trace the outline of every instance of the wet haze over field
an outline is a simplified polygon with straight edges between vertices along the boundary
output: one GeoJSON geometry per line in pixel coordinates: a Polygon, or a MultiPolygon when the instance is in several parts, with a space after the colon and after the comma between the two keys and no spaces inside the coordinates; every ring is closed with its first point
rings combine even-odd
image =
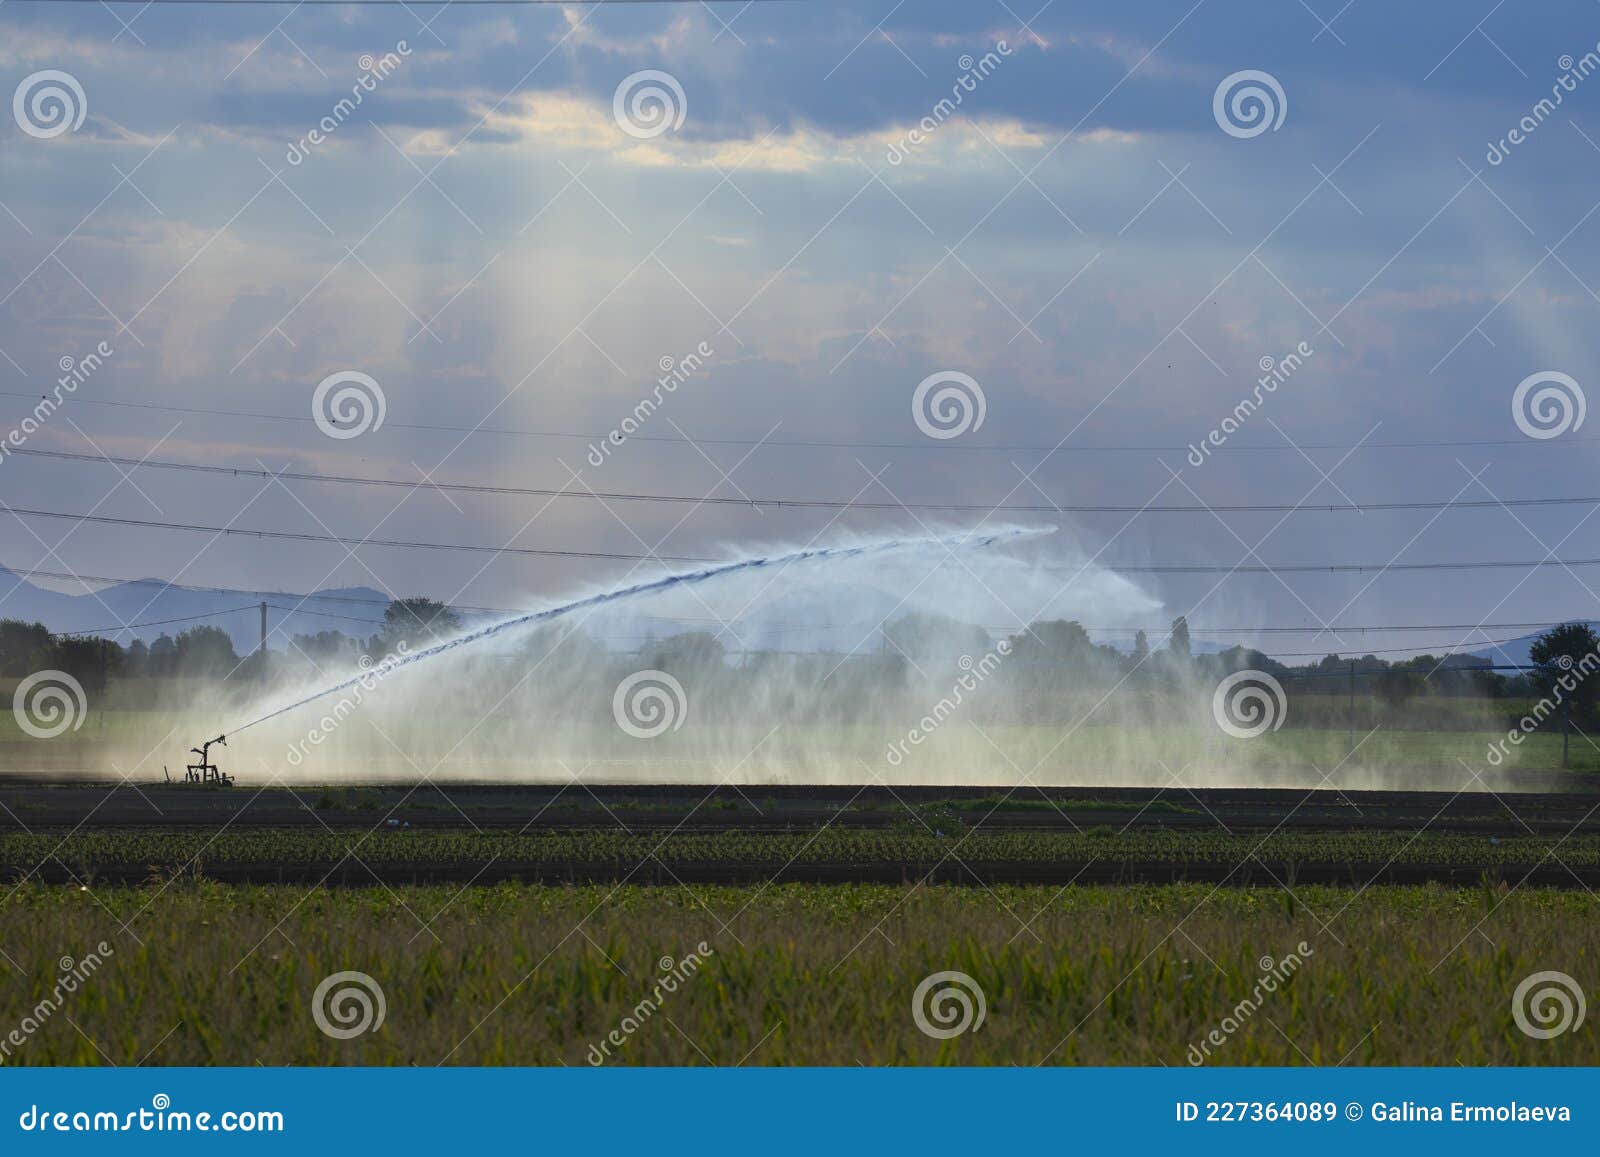
{"type": "MultiPolygon", "coordinates": [[[[1140,667],[1074,667],[1029,655],[1025,625],[1068,618],[1116,630],[1153,621],[1165,608],[1137,584],[1097,565],[1053,527],[1019,527],[897,540],[845,539],[831,546],[778,546],[734,561],[586,593],[379,661],[302,667],[266,686],[185,687],[146,712],[107,712],[39,766],[17,765],[18,774],[122,776],[142,781],[179,768],[187,745],[225,732],[230,744],[211,753],[245,785],[386,782],[978,785],[1015,789],[1070,785],[1300,787],[1531,790],[1546,782],[1536,773],[1487,768],[1480,734],[1362,733],[1353,756],[1344,729],[1286,730],[1246,740],[1220,730],[1213,715],[1215,682],[1163,655],[1164,637],[1140,667]],[[688,632],[654,638],[650,626],[666,622],[688,632]]],[[[1481,732],[1499,726],[1484,705],[1481,732]]]]}

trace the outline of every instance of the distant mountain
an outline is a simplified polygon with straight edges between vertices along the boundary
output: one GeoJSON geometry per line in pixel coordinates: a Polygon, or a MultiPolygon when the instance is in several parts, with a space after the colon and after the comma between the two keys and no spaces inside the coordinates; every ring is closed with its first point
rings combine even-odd
{"type": "MultiPolygon", "coordinates": [[[[164,633],[174,635],[196,625],[212,625],[227,631],[240,655],[255,649],[260,636],[259,603],[268,602],[269,648],[285,651],[289,636],[335,630],[361,640],[378,631],[389,596],[368,586],[321,590],[303,601],[299,594],[228,589],[190,589],[155,579],[117,583],[88,594],[69,594],[38,587],[0,565],[0,617],[42,622],[52,633],[95,632],[125,645],[137,638],[149,643],[164,633]],[[99,630],[121,623],[150,624],[112,633],[99,630]]],[[[868,586],[855,584],[833,584],[826,587],[789,588],[757,609],[748,610],[720,639],[727,651],[755,650],[875,653],[883,646],[880,625],[908,614],[900,596],[868,586]]],[[[722,627],[702,604],[682,599],[671,608],[683,616],[628,610],[625,603],[583,617],[582,630],[616,652],[633,652],[670,636],[697,631],[718,632],[722,627]]],[[[461,614],[464,625],[493,621],[501,615],[461,614]]]]}
{"type": "MultiPolygon", "coordinates": [[[[0,617],[40,622],[57,634],[92,631],[126,645],[137,638],[147,642],[199,625],[212,625],[227,631],[241,656],[254,649],[259,639],[259,603],[268,602],[269,648],[285,651],[289,636],[335,630],[361,640],[379,631],[388,596],[370,586],[330,588],[304,599],[298,594],[230,589],[192,589],[153,579],[115,583],[88,594],[68,594],[37,586],[0,565],[0,617]],[[99,631],[121,623],[150,624],[113,633],[99,631]]],[[[930,609],[907,603],[903,595],[862,583],[790,584],[765,594],[720,636],[726,651],[770,651],[874,654],[885,647],[881,626],[930,609]]],[[[636,611],[624,602],[583,616],[582,630],[611,650],[624,653],[645,649],[650,642],[697,630],[716,634],[722,628],[705,605],[682,597],[671,602],[671,611],[649,599],[636,611]]],[[[1229,645],[1196,640],[1192,648],[1197,655],[1225,650],[1229,645]]],[[[462,613],[464,625],[494,621],[499,615],[462,613]]],[[[1130,637],[1104,639],[1125,652],[1132,649],[1130,637]]],[[[1522,643],[1517,662],[1524,662],[1530,637],[1522,643]]],[[[994,639],[1014,632],[988,632],[994,639]]]]}
{"type": "MultiPolygon", "coordinates": [[[[1496,664],[1517,665],[1527,665],[1531,663],[1530,648],[1542,632],[1538,632],[1503,643],[1496,647],[1480,651],[1474,653],[1474,657],[1481,658],[1496,664]]],[[[1600,633],[1600,621],[1587,621],[1583,624],[1600,633]]]]}
{"type": "Polygon", "coordinates": [[[368,586],[321,590],[305,601],[297,594],[231,590],[197,590],[171,585],[161,580],[140,580],[112,584],[93,593],[68,594],[37,586],[0,566],[0,617],[42,622],[52,632],[67,633],[114,628],[120,623],[151,623],[116,633],[104,632],[103,636],[126,645],[136,638],[151,642],[163,633],[174,635],[194,625],[212,625],[227,631],[240,655],[255,649],[260,637],[260,602],[268,602],[269,647],[285,651],[289,636],[335,630],[360,639],[378,631],[389,596],[368,586]],[[193,619],[186,622],[160,623],[169,619],[193,619]]]}

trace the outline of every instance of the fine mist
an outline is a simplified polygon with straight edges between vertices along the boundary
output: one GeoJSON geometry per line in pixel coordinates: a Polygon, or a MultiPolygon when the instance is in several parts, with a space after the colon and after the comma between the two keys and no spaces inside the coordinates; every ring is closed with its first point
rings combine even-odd
{"type": "Polygon", "coordinates": [[[403,652],[318,666],[298,655],[277,659],[267,683],[194,690],[112,744],[83,771],[137,768],[134,778],[160,778],[159,767],[181,768],[188,746],[227,733],[229,746],[212,750],[242,785],[429,782],[990,786],[999,789],[1057,786],[1296,786],[1461,788],[1460,767],[1407,768],[1404,781],[1364,756],[1350,758],[1341,730],[1285,731],[1246,741],[1226,734],[1213,720],[1213,679],[1159,649],[1139,660],[1093,641],[1077,624],[1121,630],[1164,621],[1161,601],[1122,576],[1088,562],[1065,535],[1014,527],[905,540],[858,540],[820,547],[781,547],[687,574],[640,577],[506,620],[471,625],[446,638],[416,640],[403,652]]]}

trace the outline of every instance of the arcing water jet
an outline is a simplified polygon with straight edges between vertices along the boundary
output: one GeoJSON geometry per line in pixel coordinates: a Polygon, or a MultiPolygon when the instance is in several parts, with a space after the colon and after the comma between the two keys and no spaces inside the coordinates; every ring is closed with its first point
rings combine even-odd
{"type": "MultiPolygon", "coordinates": [[[[1010,528],[978,537],[960,534],[891,540],[855,546],[815,548],[723,564],[688,573],[674,575],[586,597],[553,608],[512,618],[386,661],[387,671],[418,663],[516,629],[551,620],[587,608],[700,583],[739,572],[824,559],[848,559],[917,547],[942,546],[949,550],[986,548],[997,543],[1054,533],[1052,528],[1010,528]]],[[[227,732],[234,735],[317,700],[353,687],[369,677],[364,673],[329,686],[262,715],[227,732]]]]}

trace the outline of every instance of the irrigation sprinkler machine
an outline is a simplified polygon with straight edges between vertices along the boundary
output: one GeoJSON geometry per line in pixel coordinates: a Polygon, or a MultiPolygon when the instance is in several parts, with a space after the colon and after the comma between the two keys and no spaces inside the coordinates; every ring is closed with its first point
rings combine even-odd
{"type": "Polygon", "coordinates": [[[180,781],[174,781],[164,765],[163,771],[168,783],[179,782],[184,784],[222,788],[231,787],[235,781],[233,777],[221,771],[218,765],[210,760],[209,748],[214,745],[226,746],[226,736],[222,735],[203,743],[198,747],[190,749],[199,759],[186,765],[184,778],[180,781]]]}

